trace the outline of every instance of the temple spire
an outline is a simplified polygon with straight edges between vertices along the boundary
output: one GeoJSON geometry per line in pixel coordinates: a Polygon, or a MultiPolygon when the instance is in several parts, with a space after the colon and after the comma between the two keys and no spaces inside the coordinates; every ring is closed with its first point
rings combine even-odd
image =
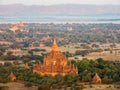
{"type": "Polygon", "coordinates": [[[54,37],[53,45],[57,45],[56,41],[56,37],[54,37]]]}
{"type": "Polygon", "coordinates": [[[52,51],[58,51],[58,46],[56,42],[56,38],[54,36],[54,39],[52,47],[52,51]]]}

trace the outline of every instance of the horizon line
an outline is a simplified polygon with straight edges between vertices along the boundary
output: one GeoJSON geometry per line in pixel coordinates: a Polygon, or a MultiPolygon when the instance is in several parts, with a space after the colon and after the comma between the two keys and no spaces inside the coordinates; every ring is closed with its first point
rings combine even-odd
{"type": "Polygon", "coordinates": [[[54,4],[28,4],[18,3],[15,3],[11,4],[0,4],[1,5],[18,5],[31,6],[50,6],[63,5],[85,5],[98,6],[105,6],[103,5],[112,6],[119,6],[120,4],[82,4],[72,3],[74,4],[70,3],[66,3],[54,4]]]}

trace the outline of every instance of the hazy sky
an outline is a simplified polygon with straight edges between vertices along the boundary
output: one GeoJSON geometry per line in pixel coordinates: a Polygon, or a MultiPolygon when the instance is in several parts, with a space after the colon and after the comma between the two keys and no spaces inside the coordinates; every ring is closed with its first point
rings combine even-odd
{"type": "Polygon", "coordinates": [[[105,4],[120,5],[120,0],[0,0],[0,4],[11,4],[18,3],[28,5],[36,5],[34,4],[41,5],[46,5],[61,4],[97,4],[98,6],[98,4],[102,5],[105,4]]]}

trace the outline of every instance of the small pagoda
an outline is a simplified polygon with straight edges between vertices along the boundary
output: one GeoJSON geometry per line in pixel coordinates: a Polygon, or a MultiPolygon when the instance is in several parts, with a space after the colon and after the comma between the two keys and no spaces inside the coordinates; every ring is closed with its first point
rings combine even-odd
{"type": "Polygon", "coordinates": [[[14,32],[20,29],[18,28],[17,24],[15,24],[12,26],[13,27],[9,29],[14,32]]]}
{"type": "Polygon", "coordinates": [[[92,83],[97,84],[101,84],[102,82],[102,80],[98,74],[96,73],[92,80],[92,83]]]}
{"type": "Polygon", "coordinates": [[[23,27],[25,25],[23,24],[25,23],[22,22],[18,23],[18,25],[19,26],[23,27]]]}
{"type": "Polygon", "coordinates": [[[13,73],[12,71],[10,75],[9,78],[10,76],[10,81],[15,81],[16,79],[16,77],[13,73]]]}
{"type": "Polygon", "coordinates": [[[24,65],[25,69],[30,69],[30,65],[29,67],[28,63],[25,63],[25,67],[24,65]]]}
{"type": "Polygon", "coordinates": [[[74,66],[74,64],[69,64],[67,63],[67,59],[65,55],[64,55],[58,50],[58,46],[56,42],[56,38],[54,38],[54,41],[52,46],[52,50],[44,57],[43,64],[40,63],[36,65],[33,69],[33,73],[36,73],[43,76],[47,75],[48,76],[54,76],[59,75],[63,76],[70,73],[78,74],[78,70],[77,66],[74,66]]]}

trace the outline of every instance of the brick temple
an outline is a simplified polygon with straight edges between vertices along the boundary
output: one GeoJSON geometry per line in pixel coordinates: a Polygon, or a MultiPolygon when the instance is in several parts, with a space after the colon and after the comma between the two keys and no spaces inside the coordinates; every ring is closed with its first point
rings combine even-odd
{"type": "Polygon", "coordinates": [[[52,50],[44,57],[43,64],[40,63],[36,65],[33,69],[33,73],[36,73],[43,76],[47,75],[48,76],[54,76],[59,75],[63,76],[67,74],[73,73],[74,74],[78,74],[78,68],[72,64],[71,63],[69,64],[67,63],[67,59],[65,55],[64,55],[58,50],[58,46],[56,42],[56,38],[54,38],[54,41],[52,46],[52,50]]]}

